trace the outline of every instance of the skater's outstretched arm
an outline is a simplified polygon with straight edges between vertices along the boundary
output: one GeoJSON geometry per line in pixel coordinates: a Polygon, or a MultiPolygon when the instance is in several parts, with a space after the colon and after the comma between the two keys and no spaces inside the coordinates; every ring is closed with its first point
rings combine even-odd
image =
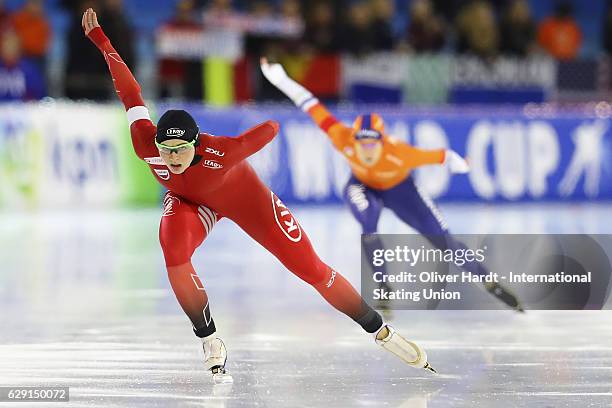
{"type": "Polygon", "coordinates": [[[403,142],[394,142],[399,144],[397,152],[407,169],[413,169],[421,166],[438,164],[447,166],[451,173],[465,173],[469,172],[469,166],[466,160],[453,150],[447,149],[441,149],[431,150],[418,148],[403,142]]]}
{"type": "Polygon", "coordinates": [[[313,120],[329,137],[336,148],[342,151],[346,146],[352,142],[353,133],[353,129],[338,121],[313,94],[301,85],[289,77],[281,65],[276,63],[272,64],[268,63],[267,58],[262,58],[260,62],[263,75],[275,86],[292,100],[294,104],[306,113],[310,115],[313,120]]]}
{"type": "MultiPolygon", "coordinates": [[[[327,133],[335,147],[342,152],[347,147],[352,146],[354,139],[354,130],[338,121],[313,94],[301,85],[289,77],[281,65],[268,63],[267,59],[262,58],[260,62],[263,75],[275,86],[291,99],[295,105],[310,115],[320,128],[327,133]]],[[[417,148],[404,143],[398,142],[404,165],[408,168],[412,168],[432,164],[446,164],[450,171],[456,173],[463,173],[470,171],[467,162],[452,150],[426,150],[417,148]]]]}
{"type": "Polygon", "coordinates": [[[104,33],[98,22],[96,12],[90,8],[84,12],[82,19],[82,26],[86,35],[102,53],[108,66],[116,91],[126,110],[130,127],[134,148],[137,154],[142,158],[146,149],[154,145],[154,138],[156,131],[155,125],[151,122],[148,110],[141,95],[141,88],[129,69],[104,33]]]}
{"type": "Polygon", "coordinates": [[[444,163],[446,154],[445,150],[441,149],[433,150],[421,149],[405,143],[400,142],[402,145],[398,149],[402,160],[411,168],[415,168],[425,165],[441,164],[444,163]]]}
{"type": "Polygon", "coordinates": [[[212,139],[218,144],[218,150],[226,154],[226,158],[225,163],[230,166],[243,160],[262,149],[267,144],[276,136],[279,130],[279,124],[275,121],[269,120],[250,129],[236,137],[221,137],[212,139]]]}

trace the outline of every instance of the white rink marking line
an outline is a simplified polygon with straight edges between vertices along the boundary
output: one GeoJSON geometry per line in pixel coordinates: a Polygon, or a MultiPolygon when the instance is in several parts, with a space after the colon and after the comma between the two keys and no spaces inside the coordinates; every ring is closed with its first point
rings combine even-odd
{"type": "Polygon", "coordinates": [[[492,395],[520,396],[612,396],[612,392],[552,392],[523,392],[517,391],[515,392],[491,392],[492,395]]]}

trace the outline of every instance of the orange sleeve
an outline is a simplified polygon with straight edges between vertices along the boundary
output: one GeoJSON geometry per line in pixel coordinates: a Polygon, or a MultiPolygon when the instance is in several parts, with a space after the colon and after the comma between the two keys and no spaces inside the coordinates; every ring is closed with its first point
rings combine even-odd
{"type": "Polygon", "coordinates": [[[335,147],[339,150],[341,150],[352,142],[353,129],[346,126],[340,122],[326,109],[324,105],[320,103],[317,103],[307,111],[313,120],[329,137],[335,147]]]}
{"type": "Polygon", "coordinates": [[[426,165],[441,164],[445,161],[445,149],[429,150],[420,149],[410,145],[402,143],[400,146],[399,153],[406,166],[409,168],[414,168],[426,165]]]}

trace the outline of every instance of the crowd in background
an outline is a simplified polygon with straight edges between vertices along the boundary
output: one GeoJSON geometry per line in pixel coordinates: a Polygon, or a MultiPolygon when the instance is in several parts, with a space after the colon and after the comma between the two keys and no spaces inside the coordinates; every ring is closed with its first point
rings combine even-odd
{"type": "MultiPolygon", "coordinates": [[[[308,0],[247,1],[243,0],[176,0],[175,16],[169,16],[164,25],[179,28],[241,30],[245,35],[247,55],[289,53],[300,55],[331,53],[346,53],[361,55],[376,51],[396,51],[418,53],[463,53],[491,59],[499,55],[526,56],[535,53],[547,54],[559,60],[572,60],[578,56],[584,39],[571,2],[559,1],[551,15],[535,21],[528,0],[308,0]]],[[[124,15],[124,0],[56,0],[57,6],[69,15],[71,24],[66,36],[66,58],[63,87],[58,94],[74,99],[104,99],[109,97],[106,67],[101,63],[98,51],[83,38],[80,22],[81,13],[90,6],[96,9],[106,32],[128,65],[133,68],[136,62],[134,24],[124,15]]],[[[20,8],[7,12],[0,0],[0,100],[21,100],[38,99],[47,93],[45,83],[47,57],[53,32],[45,13],[46,4],[41,0],[25,0],[20,8]]],[[[201,66],[163,58],[158,65],[159,78],[201,76],[201,66]]],[[[599,49],[612,55],[612,0],[609,0],[603,20],[599,49]]],[[[160,97],[171,95],[172,91],[160,86],[160,97]]]]}
{"type": "MultiPolygon", "coordinates": [[[[223,25],[223,21],[232,21],[227,16],[248,14],[263,20],[285,19],[295,20],[304,27],[304,33],[298,41],[289,41],[286,46],[299,51],[364,53],[380,50],[403,50],[417,52],[437,52],[442,51],[473,54],[486,57],[502,54],[525,55],[541,50],[559,59],[571,59],[576,57],[581,46],[582,38],[581,29],[574,15],[572,2],[558,1],[553,14],[539,21],[534,21],[528,0],[413,0],[406,2],[405,16],[399,15],[398,2],[391,0],[322,0],[302,1],[296,0],[233,2],[229,0],[212,0],[208,1],[182,0],[178,4],[178,14],[190,10],[188,20],[195,23],[223,25]]],[[[605,51],[612,54],[612,2],[609,2],[601,40],[605,51]]]]}
{"type": "Polygon", "coordinates": [[[46,95],[45,78],[44,80],[46,56],[52,34],[50,26],[44,15],[43,0],[29,0],[18,10],[12,13],[8,13],[0,2],[0,101],[11,100],[26,100],[39,99],[46,95]]]}

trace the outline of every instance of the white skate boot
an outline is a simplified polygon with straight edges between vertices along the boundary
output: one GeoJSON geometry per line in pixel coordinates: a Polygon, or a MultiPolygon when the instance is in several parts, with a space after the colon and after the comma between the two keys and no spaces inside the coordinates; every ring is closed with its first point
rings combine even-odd
{"type": "Polygon", "coordinates": [[[410,366],[417,368],[423,368],[435,373],[437,373],[429,364],[427,360],[427,354],[422,348],[415,343],[407,340],[401,336],[390,326],[385,324],[376,332],[375,337],[376,343],[380,345],[387,350],[398,357],[410,366]]]}
{"type": "Polygon", "coordinates": [[[206,369],[212,373],[213,381],[216,383],[230,383],[234,381],[231,375],[226,372],[225,367],[227,356],[226,348],[222,340],[214,334],[213,335],[203,338],[202,342],[204,354],[204,364],[206,369]]]}

